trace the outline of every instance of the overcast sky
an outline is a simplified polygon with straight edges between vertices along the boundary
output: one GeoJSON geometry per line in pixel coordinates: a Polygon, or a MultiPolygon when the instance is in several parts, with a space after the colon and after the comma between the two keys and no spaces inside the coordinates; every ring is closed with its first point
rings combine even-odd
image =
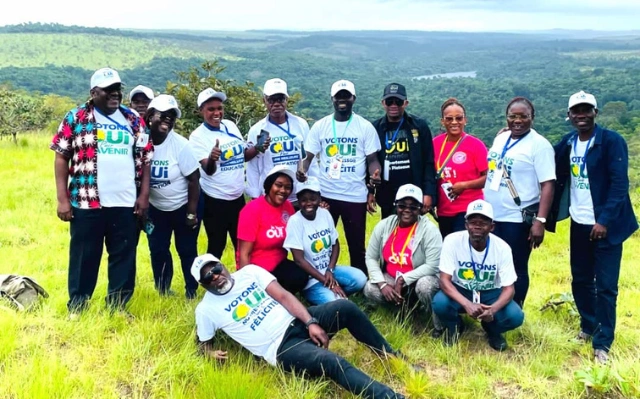
{"type": "Polygon", "coordinates": [[[66,25],[96,26],[116,28],[225,30],[274,29],[297,30],[441,30],[466,31],[542,30],[558,28],[568,29],[623,30],[639,29],[640,25],[640,0],[454,0],[444,1],[422,0],[289,0],[156,0],[152,2],[121,0],[79,2],[75,0],[36,1],[38,2],[19,2],[0,13],[0,25],[15,24],[26,22],[54,22],[66,25]]]}

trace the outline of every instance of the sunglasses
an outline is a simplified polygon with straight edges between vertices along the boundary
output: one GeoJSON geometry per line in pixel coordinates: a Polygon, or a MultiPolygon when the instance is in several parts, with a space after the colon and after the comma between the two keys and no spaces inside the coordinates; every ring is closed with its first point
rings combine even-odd
{"type": "Polygon", "coordinates": [[[402,100],[398,98],[388,98],[384,100],[386,106],[390,106],[394,105],[401,106],[404,104],[404,100],[402,100]]]}
{"type": "Polygon", "coordinates": [[[267,102],[270,104],[278,103],[282,103],[286,102],[287,99],[286,96],[282,95],[277,95],[275,96],[270,96],[266,98],[267,102]]]}
{"type": "Polygon", "coordinates": [[[175,111],[171,110],[169,111],[163,111],[165,112],[156,111],[156,116],[161,120],[168,120],[175,121],[177,117],[175,111]]]}
{"type": "Polygon", "coordinates": [[[414,212],[418,211],[423,208],[422,207],[418,205],[410,205],[402,204],[398,203],[397,205],[396,203],[396,208],[401,211],[403,211],[409,209],[409,210],[414,212]]]}
{"type": "Polygon", "coordinates": [[[463,122],[465,118],[464,116],[457,116],[453,117],[451,116],[447,116],[443,118],[446,121],[444,122],[450,123],[454,121],[454,120],[457,122],[463,122]]]}
{"type": "Polygon", "coordinates": [[[511,121],[520,120],[527,120],[531,119],[531,115],[527,114],[508,114],[507,116],[507,120],[511,121]]]}
{"type": "Polygon", "coordinates": [[[219,275],[223,272],[223,267],[221,263],[217,263],[206,273],[204,277],[201,278],[201,283],[204,284],[210,284],[213,279],[214,275],[219,275]]]}

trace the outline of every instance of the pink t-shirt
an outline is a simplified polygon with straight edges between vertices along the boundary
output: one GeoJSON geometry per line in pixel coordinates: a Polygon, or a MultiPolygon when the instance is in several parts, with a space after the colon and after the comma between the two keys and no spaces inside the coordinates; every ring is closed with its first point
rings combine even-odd
{"type": "MultiPolygon", "coordinates": [[[[437,212],[438,216],[453,216],[465,212],[469,203],[477,199],[483,199],[483,188],[466,190],[458,197],[452,201],[448,198],[442,188],[442,184],[448,182],[452,184],[476,179],[480,177],[482,172],[488,171],[487,149],[484,143],[479,139],[471,135],[464,133],[466,137],[460,144],[445,167],[438,182],[438,197],[437,212]]],[[[433,138],[433,143],[436,167],[443,165],[447,157],[456,144],[455,142],[447,142],[442,146],[446,138],[446,132],[433,138]]]]}
{"type": "Polygon", "coordinates": [[[415,235],[415,226],[410,226],[402,228],[398,227],[396,228],[389,237],[383,249],[382,254],[387,273],[395,279],[398,273],[404,274],[413,270],[412,257],[412,251],[411,244],[415,235]]]}
{"type": "MultiPolygon", "coordinates": [[[[237,238],[244,241],[253,242],[253,247],[250,257],[250,263],[261,267],[270,272],[274,270],[278,264],[287,257],[287,252],[283,247],[286,235],[286,226],[290,216],[294,214],[295,210],[288,200],[278,207],[273,206],[267,202],[263,195],[247,204],[240,212],[237,238]]],[[[236,254],[238,260],[240,255],[236,254]]]]}

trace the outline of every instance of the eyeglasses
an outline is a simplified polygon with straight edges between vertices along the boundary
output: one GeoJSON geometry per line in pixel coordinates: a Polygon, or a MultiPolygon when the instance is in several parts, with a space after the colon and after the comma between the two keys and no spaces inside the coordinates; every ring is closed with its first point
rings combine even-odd
{"type": "Polygon", "coordinates": [[[507,114],[507,120],[512,121],[521,120],[525,121],[531,119],[531,115],[529,114],[507,114]]]}
{"type": "Polygon", "coordinates": [[[466,117],[462,116],[459,115],[454,117],[452,116],[447,116],[443,118],[446,121],[444,122],[450,123],[454,121],[454,120],[457,122],[463,122],[465,118],[466,117]]]}
{"type": "Polygon", "coordinates": [[[213,279],[214,275],[219,275],[223,272],[223,267],[221,263],[217,263],[206,273],[204,277],[201,278],[201,283],[206,284],[210,284],[213,279]]]}
{"type": "Polygon", "coordinates": [[[394,105],[401,106],[404,104],[404,100],[402,100],[398,98],[391,97],[384,100],[386,106],[390,106],[394,105]]]}
{"type": "Polygon", "coordinates": [[[422,207],[418,205],[410,205],[398,203],[397,205],[396,203],[396,208],[401,211],[407,210],[408,209],[413,212],[419,211],[422,207]]]}
{"type": "Polygon", "coordinates": [[[275,96],[270,96],[266,98],[267,102],[270,104],[279,103],[283,103],[287,101],[287,100],[286,96],[282,95],[273,95],[275,96]]]}

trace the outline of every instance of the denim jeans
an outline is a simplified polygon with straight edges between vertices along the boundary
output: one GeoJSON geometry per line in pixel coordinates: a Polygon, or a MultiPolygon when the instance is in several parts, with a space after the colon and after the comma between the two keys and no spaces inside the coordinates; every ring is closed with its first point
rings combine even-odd
{"type": "MultiPolygon", "coordinates": [[[[494,314],[494,321],[487,323],[482,322],[484,330],[490,335],[497,335],[514,329],[522,325],[524,318],[524,314],[521,308],[512,300],[504,307],[494,314]]],[[[463,306],[446,295],[443,291],[439,291],[434,298],[433,303],[433,307],[434,311],[438,316],[444,327],[453,332],[459,320],[459,314],[464,312],[463,306]]],[[[494,289],[480,292],[480,303],[487,305],[491,305],[497,300],[503,289],[494,289]]],[[[454,284],[454,287],[469,300],[472,300],[472,291],[465,289],[454,284]]]]}
{"type": "Polygon", "coordinates": [[[185,282],[185,291],[188,297],[194,295],[198,287],[198,283],[190,273],[190,269],[197,254],[197,241],[199,230],[199,222],[195,229],[186,225],[187,204],[173,211],[163,211],[156,208],[152,205],[149,206],[149,217],[153,222],[155,227],[152,233],[148,235],[148,241],[155,286],[161,294],[167,293],[170,289],[173,276],[173,261],[170,248],[172,234],[174,235],[176,250],[180,258],[182,270],[185,282]]]}
{"type": "Polygon", "coordinates": [[[528,264],[531,252],[530,242],[528,238],[530,230],[530,226],[526,223],[500,222],[495,222],[495,228],[493,233],[507,242],[511,248],[515,271],[517,276],[517,280],[514,284],[515,292],[513,300],[522,308],[524,304],[530,284],[528,270],[528,264]]]}
{"type": "MultiPolygon", "coordinates": [[[[362,290],[367,280],[367,278],[361,270],[348,266],[339,266],[334,269],[333,275],[335,279],[346,294],[349,295],[358,292],[362,290]]],[[[335,293],[321,283],[319,282],[304,290],[302,293],[306,300],[315,305],[318,305],[333,301],[340,299],[335,293]]]]}
{"type": "Polygon", "coordinates": [[[590,241],[589,236],[593,226],[579,224],[572,221],[570,233],[570,259],[572,279],[572,293],[581,318],[581,329],[586,333],[593,336],[592,342],[593,348],[608,351],[613,343],[616,320],[616,308],[622,251],[622,244],[614,245],[608,244],[606,240],[590,241]]]}
{"type": "MultiPolygon", "coordinates": [[[[309,338],[309,334],[303,323],[296,319],[291,324],[286,332],[277,354],[277,361],[287,371],[305,372],[309,376],[316,377],[327,376],[347,390],[357,395],[361,395],[365,398],[385,399],[390,398],[403,398],[401,394],[396,394],[391,388],[372,379],[367,375],[336,354],[326,349],[319,347],[309,338]]],[[[354,303],[347,300],[338,300],[317,306],[313,306],[308,309],[309,313],[319,321],[319,325],[331,336],[340,330],[346,328],[356,340],[366,345],[377,353],[395,353],[389,344],[378,331],[368,318],[354,303]]]]}
{"type": "Polygon", "coordinates": [[[350,262],[351,266],[358,268],[367,276],[368,272],[365,262],[365,238],[367,211],[367,203],[356,203],[331,199],[322,197],[330,206],[329,210],[336,225],[341,217],[342,219],[345,236],[347,242],[350,258],[350,262]]]}
{"type": "Polygon", "coordinates": [[[123,308],[132,297],[135,285],[135,264],[137,237],[136,217],[133,212],[134,207],[104,207],[97,209],[85,209],[73,208],[73,217],[70,222],[70,238],[68,279],[69,301],[67,305],[69,311],[82,311],[87,305],[87,301],[91,298],[96,286],[104,244],[108,253],[108,290],[106,300],[108,306],[114,308],[123,308]]]}

